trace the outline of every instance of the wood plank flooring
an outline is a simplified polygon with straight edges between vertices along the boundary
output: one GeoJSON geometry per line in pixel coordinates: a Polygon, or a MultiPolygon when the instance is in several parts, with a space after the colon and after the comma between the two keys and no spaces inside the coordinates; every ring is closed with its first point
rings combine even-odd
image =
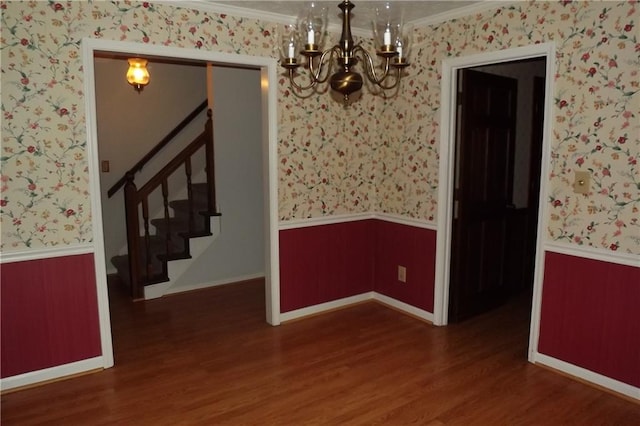
{"type": "Polygon", "coordinates": [[[273,327],[265,323],[264,283],[259,280],[187,293],[145,302],[131,303],[118,291],[111,291],[111,309],[116,367],[101,372],[2,395],[0,416],[3,425],[307,425],[568,425],[640,425],[640,405],[527,363],[528,311],[516,302],[473,320],[440,329],[373,302],[273,327]]]}

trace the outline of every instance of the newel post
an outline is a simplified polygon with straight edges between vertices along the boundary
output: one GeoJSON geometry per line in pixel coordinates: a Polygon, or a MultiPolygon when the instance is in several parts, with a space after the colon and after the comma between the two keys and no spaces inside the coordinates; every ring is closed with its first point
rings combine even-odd
{"type": "Polygon", "coordinates": [[[140,270],[139,266],[140,262],[139,235],[138,200],[137,192],[137,188],[134,181],[136,175],[132,172],[127,172],[126,177],[126,182],[124,188],[126,223],[129,266],[129,276],[131,296],[135,299],[139,299],[144,297],[140,283],[140,270]]]}
{"type": "Polygon", "coordinates": [[[207,121],[205,127],[205,131],[207,136],[205,145],[206,159],[206,168],[208,192],[208,209],[209,213],[217,213],[216,196],[215,173],[214,137],[212,119],[212,109],[208,109],[207,114],[207,121]]]}

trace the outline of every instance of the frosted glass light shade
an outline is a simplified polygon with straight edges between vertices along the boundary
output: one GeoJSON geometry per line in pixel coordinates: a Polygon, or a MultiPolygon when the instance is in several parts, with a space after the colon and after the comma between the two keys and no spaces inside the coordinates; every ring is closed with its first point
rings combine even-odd
{"type": "Polygon", "coordinates": [[[150,80],[150,76],[146,66],[148,62],[147,60],[140,58],[128,58],[129,67],[126,76],[128,83],[132,85],[139,91],[143,88],[142,87],[148,84],[150,80]]]}

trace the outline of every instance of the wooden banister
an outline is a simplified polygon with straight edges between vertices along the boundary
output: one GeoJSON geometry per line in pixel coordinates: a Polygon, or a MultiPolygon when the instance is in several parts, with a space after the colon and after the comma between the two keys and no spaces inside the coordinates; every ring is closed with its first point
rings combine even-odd
{"type": "Polygon", "coordinates": [[[159,152],[202,111],[207,107],[207,99],[199,105],[172,130],[155,146],[114,184],[108,191],[108,198],[112,197],[127,181],[127,174],[131,173],[134,175],[142,169],[146,164],[149,161],[159,152]]]}
{"type": "MultiPolygon", "coordinates": [[[[181,168],[184,168],[187,182],[187,189],[190,206],[192,205],[191,158],[204,147],[206,158],[205,168],[207,180],[207,212],[201,212],[210,215],[217,215],[216,206],[214,172],[214,143],[212,117],[212,111],[208,109],[206,122],[204,131],[170,161],[144,185],[138,190],[135,184],[135,171],[131,170],[124,176],[125,188],[125,205],[127,220],[127,236],[131,292],[134,299],[144,298],[144,283],[149,281],[152,270],[152,263],[150,246],[149,213],[149,197],[157,188],[161,187],[163,202],[163,212],[167,227],[164,255],[169,256],[169,215],[168,211],[169,201],[168,178],[181,168]],[[142,230],[139,224],[142,219],[142,230]],[[143,214],[140,218],[140,208],[143,214]]],[[[190,221],[194,213],[190,207],[190,221]]]]}

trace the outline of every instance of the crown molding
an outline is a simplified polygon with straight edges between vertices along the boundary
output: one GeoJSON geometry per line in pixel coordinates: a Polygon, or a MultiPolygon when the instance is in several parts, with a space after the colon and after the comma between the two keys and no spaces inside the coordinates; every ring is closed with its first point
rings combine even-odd
{"type": "Polygon", "coordinates": [[[406,22],[415,27],[421,27],[438,24],[455,19],[456,19],[483,12],[493,9],[501,8],[515,3],[522,2],[522,0],[513,0],[509,1],[499,0],[483,0],[478,3],[461,7],[427,17],[406,22]]]}
{"type": "MultiPolygon", "coordinates": [[[[262,20],[280,24],[296,24],[298,10],[291,15],[287,15],[242,7],[199,0],[182,1],[168,0],[160,0],[159,2],[169,4],[180,7],[187,7],[217,14],[225,14],[250,19],[262,20]]],[[[371,30],[362,29],[357,27],[352,27],[352,33],[357,36],[371,38],[371,30]]],[[[327,30],[331,33],[339,33],[341,30],[341,26],[334,24],[329,24],[327,30]]]]}
{"type": "Polygon", "coordinates": [[[198,10],[220,14],[225,14],[245,18],[260,20],[264,20],[276,23],[287,24],[291,24],[296,22],[296,15],[286,15],[258,10],[242,7],[200,0],[179,1],[173,0],[159,0],[160,3],[170,4],[177,7],[198,9],[198,10]]]}
{"type": "MultiPolygon", "coordinates": [[[[231,5],[218,3],[202,0],[176,1],[177,0],[158,0],[158,2],[184,8],[191,8],[203,11],[219,14],[226,14],[239,17],[251,19],[262,20],[280,24],[295,24],[297,17],[297,11],[293,11],[293,15],[287,15],[263,11],[231,5]]],[[[464,6],[428,17],[410,21],[407,21],[407,24],[417,27],[436,24],[450,20],[455,19],[518,2],[518,0],[509,1],[491,0],[484,0],[476,4],[464,6]]],[[[353,35],[368,38],[372,38],[371,29],[353,26],[352,31],[353,35]]],[[[334,33],[338,33],[342,30],[340,25],[330,24],[327,31],[334,33]]]]}

